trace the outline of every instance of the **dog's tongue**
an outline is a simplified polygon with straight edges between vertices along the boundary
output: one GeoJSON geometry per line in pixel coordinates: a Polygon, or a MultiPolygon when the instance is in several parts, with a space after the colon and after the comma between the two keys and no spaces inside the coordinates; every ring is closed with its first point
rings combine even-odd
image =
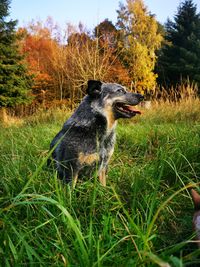
{"type": "Polygon", "coordinates": [[[134,107],[132,106],[126,106],[127,109],[135,113],[140,114],[142,113],[138,110],[134,109],[134,107]]]}

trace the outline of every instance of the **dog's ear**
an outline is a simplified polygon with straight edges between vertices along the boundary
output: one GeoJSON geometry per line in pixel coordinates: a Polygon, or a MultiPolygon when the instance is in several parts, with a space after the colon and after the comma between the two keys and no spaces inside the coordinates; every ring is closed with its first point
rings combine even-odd
{"type": "Polygon", "coordinates": [[[96,97],[100,95],[101,93],[101,88],[102,82],[98,80],[89,80],[88,82],[88,86],[86,91],[88,95],[93,96],[91,97],[96,97]]]}

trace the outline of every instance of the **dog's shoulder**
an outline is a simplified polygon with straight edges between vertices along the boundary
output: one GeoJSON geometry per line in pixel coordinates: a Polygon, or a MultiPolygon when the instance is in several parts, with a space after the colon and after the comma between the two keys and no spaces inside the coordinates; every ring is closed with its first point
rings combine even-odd
{"type": "Polygon", "coordinates": [[[92,109],[91,102],[90,98],[87,96],[85,96],[80,104],[68,120],[64,123],[63,128],[64,129],[66,129],[70,127],[88,127],[94,123],[95,121],[95,115],[92,109]]]}

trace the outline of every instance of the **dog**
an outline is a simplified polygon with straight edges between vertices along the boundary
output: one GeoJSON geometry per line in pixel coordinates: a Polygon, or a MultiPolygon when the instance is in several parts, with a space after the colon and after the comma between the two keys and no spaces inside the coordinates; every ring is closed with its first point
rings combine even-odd
{"type": "Polygon", "coordinates": [[[200,195],[193,189],[191,189],[191,194],[194,205],[194,209],[193,222],[193,228],[195,232],[195,236],[197,243],[199,249],[200,247],[200,195]]]}
{"type": "Polygon", "coordinates": [[[50,149],[53,150],[52,156],[59,178],[67,182],[72,182],[74,187],[80,174],[80,176],[89,169],[89,173],[93,170],[97,169],[100,182],[103,186],[106,186],[106,174],[109,161],[114,151],[115,137],[115,130],[118,118],[131,118],[137,114],[141,114],[141,112],[133,107],[141,102],[144,97],[140,94],[132,93],[126,91],[126,88],[119,84],[113,83],[106,83],[96,80],[89,80],[87,86],[87,94],[71,117],[65,122],[60,132],[55,136],[50,145],[50,149]]]}

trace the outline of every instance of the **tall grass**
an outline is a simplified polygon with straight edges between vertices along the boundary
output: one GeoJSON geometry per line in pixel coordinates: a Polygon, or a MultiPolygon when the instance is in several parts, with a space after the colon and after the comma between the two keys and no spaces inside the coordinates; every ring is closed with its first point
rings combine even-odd
{"type": "Polygon", "coordinates": [[[0,134],[0,150],[1,154],[0,173],[0,266],[140,266],[198,266],[200,262],[200,252],[192,242],[194,234],[192,228],[192,220],[193,208],[189,191],[190,186],[198,187],[200,175],[200,104],[198,99],[188,99],[175,104],[164,103],[158,104],[154,103],[149,111],[143,111],[143,115],[132,120],[120,122],[117,129],[117,142],[114,155],[111,161],[108,176],[108,185],[105,189],[100,185],[95,174],[92,180],[85,179],[79,182],[73,191],[68,185],[62,184],[56,177],[56,173],[46,167],[49,144],[69,114],[59,110],[52,112],[41,113],[25,120],[20,124],[2,128],[0,134]]]}

